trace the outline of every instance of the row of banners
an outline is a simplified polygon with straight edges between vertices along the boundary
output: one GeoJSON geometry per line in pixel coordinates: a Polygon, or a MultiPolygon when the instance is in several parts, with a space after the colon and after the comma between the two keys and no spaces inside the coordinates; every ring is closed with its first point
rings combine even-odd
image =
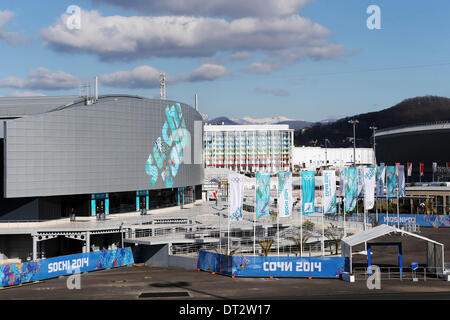
{"type": "MultiPolygon", "coordinates": [[[[348,167],[340,170],[340,196],[345,198],[345,212],[354,211],[359,197],[364,197],[364,207],[366,211],[374,208],[375,197],[405,197],[405,174],[403,165],[391,166],[367,167],[348,167]]],[[[229,212],[231,221],[240,221],[243,217],[244,176],[237,174],[231,174],[229,178],[229,199],[230,203],[229,212]]],[[[292,216],[293,203],[292,190],[292,172],[278,172],[278,212],[280,218],[292,216]]],[[[256,173],[256,190],[255,219],[269,215],[270,195],[270,181],[271,175],[267,173],[256,173]]],[[[301,179],[302,211],[304,215],[315,213],[315,171],[301,171],[301,179]]],[[[323,189],[323,213],[328,214],[336,214],[336,170],[324,170],[322,175],[323,189]]]]}
{"type": "MultiPolygon", "coordinates": [[[[407,175],[408,177],[412,176],[412,173],[413,163],[409,162],[407,164],[407,175]]],[[[421,177],[424,176],[424,163],[420,162],[422,163],[419,163],[419,172],[421,177]]],[[[432,170],[433,174],[437,172],[437,162],[433,162],[432,165],[432,170]]],[[[450,167],[450,163],[447,163],[447,167],[450,167]]]]}

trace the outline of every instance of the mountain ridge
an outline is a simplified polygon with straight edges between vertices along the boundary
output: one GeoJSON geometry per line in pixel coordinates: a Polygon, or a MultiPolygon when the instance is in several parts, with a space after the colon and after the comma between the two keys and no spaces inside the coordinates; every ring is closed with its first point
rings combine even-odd
{"type": "Polygon", "coordinates": [[[440,121],[450,120],[450,99],[445,97],[433,96],[423,96],[405,99],[393,106],[379,111],[360,114],[353,116],[340,119],[328,124],[323,124],[317,123],[303,130],[295,131],[295,146],[324,146],[325,139],[329,140],[328,147],[349,147],[353,145],[352,141],[353,135],[353,126],[347,122],[351,119],[356,119],[360,122],[356,125],[356,143],[357,147],[372,147],[372,142],[371,138],[372,134],[371,126],[375,126],[379,129],[384,129],[401,126],[440,121]]]}

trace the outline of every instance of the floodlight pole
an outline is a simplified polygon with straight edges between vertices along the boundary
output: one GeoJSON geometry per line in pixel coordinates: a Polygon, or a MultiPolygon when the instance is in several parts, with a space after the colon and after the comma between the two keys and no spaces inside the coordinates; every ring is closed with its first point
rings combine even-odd
{"type": "Polygon", "coordinates": [[[347,122],[353,125],[353,153],[354,159],[353,157],[355,167],[356,165],[356,131],[355,126],[360,122],[356,119],[352,119],[354,120],[350,120],[347,122]]]}
{"type": "Polygon", "coordinates": [[[373,155],[374,160],[374,164],[376,167],[376,142],[375,133],[378,128],[374,126],[372,126],[368,128],[373,130],[373,147],[374,157],[373,155]]]}
{"type": "Polygon", "coordinates": [[[325,143],[325,165],[326,167],[328,163],[327,156],[327,142],[330,143],[330,141],[326,138],[324,139],[325,143]]]}

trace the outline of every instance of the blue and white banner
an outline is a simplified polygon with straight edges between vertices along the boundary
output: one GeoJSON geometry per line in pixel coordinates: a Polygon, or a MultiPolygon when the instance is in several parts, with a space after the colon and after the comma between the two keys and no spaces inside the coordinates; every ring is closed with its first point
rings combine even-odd
{"type": "Polygon", "coordinates": [[[269,216],[270,194],[270,179],[271,177],[269,173],[261,173],[257,172],[256,175],[256,209],[255,214],[256,220],[262,216],[269,216]]]}
{"type": "Polygon", "coordinates": [[[357,195],[358,197],[362,195],[363,195],[364,189],[364,167],[362,166],[358,166],[357,169],[357,195]]]}
{"type": "Polygon", "coordinates": [[[314,208],[315,194],[315,171],[301,171],[302,187],[302,214],[306,215],[311,214],[315,212],[314,208]]]}
{"type": "Polygon", "coordinates": [[[0,287],[16,285],[31,282],[48,279],[60,276],[70,275],[70,274],[90,271],[123,266],[135,263],[130,247],[114,250],[106,250],[87,253],[62,256],[30,262],[0,266],[0,287]]]}
{"type": "Polygon", "coordinates": [[[364,207],[365,210],[369,210],[373,208],[374,207],[375,199],[374,197],[375,193],[376,170],[375,167],[365,167],[364,170],[364,207]]]}
{"type": "Polygon", "coordinates": [[[322,175],[323,181],[323,212],[326,214],[336,214],[336,181],[335,170],[324,170],[322,175]]]}
{"type": "Polygon", "coordinates": [[[343,273],[349,271],[349,262],[348,258],[340,257],[283,257],[271,256],[267,257],[255,256],[225,256],[210,252],[200,251],[197,265],[199,269],[212,272],[216,272],[231,276],[244,277],[306,277],[329,278],[337,278],[343,273]]]}
{"type": "Polygon", "coordinates": [[[342,197],[346,196],[345,195],[345,189],[346,179],[345,172],[345,168],[340,168],[340,176],[339,191],[339,195],[342,197]]]}
{"type": "Polygon", "coordinates": [[[376,185],[376,191],[377,197],[383,197],[384,195],[385,180],[386,172],[386,168],[383,166],[379,166],[378,168],[377,166],[376,185]]]}
{"type": "Polygon", "coordinates": [[[356,168],[354,167],[349,167],[345,169],[346,180],[345,191],[345,212],[349,212],[355,209],[357,201],[357,181],[356,174],[357,176],[356,168]]]}
{"type": "Polygon", "coordinates": [[[404,197],[406,196],[405,183],[405,170],[404,165],[399,165],[398,167],[397,165],[398,177],[398,192],[399,197],[404,197]]]}
{"type": "Polygon", "coordinates": [[[244,187],[244,176],[237,174],[229,174],[229,217],[230,221],[235,221],[237,222],[243,220],[243,209],[244,187]]]}
{"type": "Polygon", "coordinates": [[[278,209],[279,217],[287,217],[291,216],[292,212],[292,176],[291,172],[278,172],[278,209]]]}
{"type": "Polygon", "coordinates": [[[386,175],[387,193],[387,197],[391,198],[397,196],[396,191],[397,186],[396,167],[394,166],[387,166],[386,169],[386,175]]]}

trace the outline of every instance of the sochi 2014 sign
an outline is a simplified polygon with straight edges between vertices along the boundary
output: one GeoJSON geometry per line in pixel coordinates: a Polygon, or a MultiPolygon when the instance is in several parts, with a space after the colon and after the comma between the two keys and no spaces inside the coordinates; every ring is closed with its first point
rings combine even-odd
{"type": "Polygon", "coordinates": [[[304,277],[335,278],[340,276],[343,272],[348,271],[348,259],[343,257],[278,257],[274,256],[270,257],[252,256],[226,256],[210,252],[200,251],[199,253],[198,268],[202,270],[220,273],[232,276],[249,277],[268,277],[272,276],[279,277],[304,277]]]}
{"type": "Polygon", "coordinates": [[[0,287],[16,285],[62,276],[83,272],[123,266],[134,263],[134,259],[130,247],[113,250],[106,250],[87,253],[70,255],[57,257],[30,262],[0,266],[0,287]]]}

